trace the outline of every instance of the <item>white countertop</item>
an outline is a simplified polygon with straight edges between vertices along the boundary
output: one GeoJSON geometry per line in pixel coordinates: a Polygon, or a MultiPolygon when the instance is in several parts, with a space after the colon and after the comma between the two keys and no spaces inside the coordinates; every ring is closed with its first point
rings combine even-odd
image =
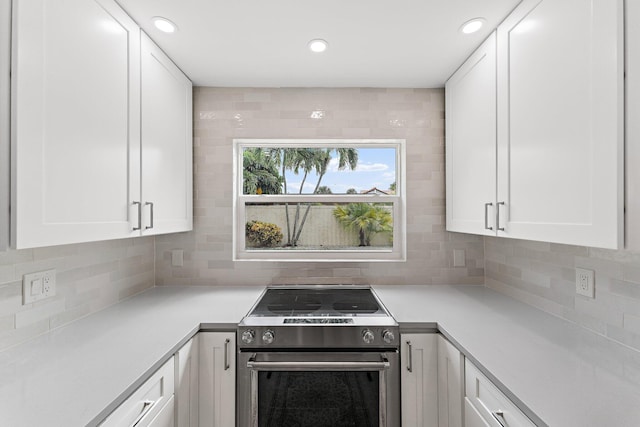
{"type": "MultiPolygon", "coordinates": [[[[552,426],[640,426],[640,353],[624,347],[481,286],[383,286],[374,288],[383,302],[401,324],[418,323],[437,323],[440,330],[490,377],[534,420],[552,426]]],[[[216,287],[172,288],[157,287],[124,302],[0,354],[0,426],[71,426],[94,425],[105,416],[203,325],[233,327],[248,311],[264,288],[257,287],[220,288],[216,287]]]]}

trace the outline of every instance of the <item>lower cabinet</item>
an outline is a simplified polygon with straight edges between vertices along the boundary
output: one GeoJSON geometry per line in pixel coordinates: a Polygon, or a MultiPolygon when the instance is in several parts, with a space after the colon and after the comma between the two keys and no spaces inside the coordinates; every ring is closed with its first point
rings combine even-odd
{"type": "Polygon", "coordinates": [[[464,356],[445,338],[441,335],[438,335],[437,342],[438,360],[437,373],[438,397],[438,427],[463,427],[463,410],[462,405],[464,394],[464,356]]]}
{"type": "Polygon", "coordinates": [[[182,347],[175,355],[175,387],[176,427],[198,427],[199,393],[199,342],[200,334],[197,334],[182,347]]]}
{"type": "Polygon", "coordinates": [[[464,403],[464,413],[465,427],[491,427],[484,419],[478,411],[473,405],[468,398],[465,398],[464,403]]]}
{"type": "Polygon", "coordinates": [[[501,427],[505,426],[514,427],[535,427],[535,424],[523,413],[519,410],[513,402],[502,393],[499,389],[468,360],[465,361],[465,427],[471,427],[484,426],[501,427]]]}
{"type": "Polygon", "coordinates": [[[235,356],[236,352],[235,333],[217,332],[203,332],[198,334],[199,342],[199,425],[203,427],[229,427],[235,425],[235,393],[236,375],[235,356]]]}
{"type": "Polygon", "coordinates": [[[169,427],[174,425],[174,358],[172,357],[101,423],[100,427],[119,427],[126,426],[147,427],[169,427]]]}
{"type": "Polygon", "coordinates": [[[438,361],[438,335],[433,333],[422,333],[420,334],[401,334],[401,340],[402,346],[400,351],[401,355],[401,415],[403,427],[433,427],[438,426],[438,383],[437,379],[438,361]]]}

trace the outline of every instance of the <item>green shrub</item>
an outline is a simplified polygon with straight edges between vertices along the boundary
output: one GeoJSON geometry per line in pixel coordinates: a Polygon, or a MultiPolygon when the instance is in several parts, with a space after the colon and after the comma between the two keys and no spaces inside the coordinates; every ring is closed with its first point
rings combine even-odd
{"type": "Polygon", "coordinates": [[[274,224],[253,220],[246,223],[246,237],[248,246],[257,247],[272,247],[281,243],[283,236],[281,228],[274,224]]]}

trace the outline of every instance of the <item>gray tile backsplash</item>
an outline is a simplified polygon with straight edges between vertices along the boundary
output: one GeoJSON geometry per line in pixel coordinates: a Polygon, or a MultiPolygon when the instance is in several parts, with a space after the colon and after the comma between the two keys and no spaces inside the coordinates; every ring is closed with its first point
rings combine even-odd
{"type": "Polygon", "coordinates": [[[157,284],[162,285],[261,285],[275,283],[342,283],[409,284],[457,283],[483,284],[483,240],[476,236],[450,234],[445,231],[444,144],[444,91],[440,89],[289,89],[200,88],[194,90],[194,231],[177,235],[158,236],[156,240],[157,258],[157,284]],[[407,140],[407,263],[310,263],[232,262],[232,139],[243,138],[402,138],[407,140]],[[171,249],[185,249],[184,267],[171,267],[171,249]],[[453,249],[465,249],[466,266],[453,268],[453,249]]]}
{"type": "Polygon", "coordinates": [[[139,238],[21,250],[0,251],[0,351],[11,346],[100,310],[137,293],[154,286],[154,237],[139,238]],[[57,269],[57,291],[54,297],[22,306],[22,275],[48,269],[57,269]]]}
{"type": "Polygon", "coordinates": [[[610,250],[499,238],[485,237],[485,266],[487,286],[548,312],[578,324],[622,343],[640,350],[640,252],[621,250],[610,250]],[[595,300],[575,293],[575,267],[595,270],[595,300]]]}

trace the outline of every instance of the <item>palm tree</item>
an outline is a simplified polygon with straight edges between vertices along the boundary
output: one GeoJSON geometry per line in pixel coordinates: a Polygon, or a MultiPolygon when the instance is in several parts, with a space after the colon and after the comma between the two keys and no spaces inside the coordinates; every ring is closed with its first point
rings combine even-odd
{"type": "Polygon", "coordinates": [[[282,194],[283,177],[279,173],[277,167],[278,163],[277,159],[272,157],[269,152],[259,148],[246,148],[243,153],[243,194],[282,194]]]}
{"type": "MultiPolygon", "coordinates": [[[[356,169],[358,161],[358,151],[354,148],[327,148],[318,150],[315,154],[315,159],[314,166],[318,177],[313,194],[319,194],[319,190],[322,179],[327,172],[327,168],[332,158],[331,156],[334,150],[338,157],[338,170],[344,170],[347,166],[351,171],[356,169]]],[[[296,211],[296,215],[294,225],[294,234],[292,242],[292,246],[296,246],[308,215],[311,205],[307,204],[304,215],[297,228],[300,208],[300,204],[297,204],[296,211]]]]}
{"type": "Polygon", "coordinates": [[[341,224],[347,228],[358,231],[360,246],[370,246],[372,234],[385,231],[391,232],[393,229],[393,222],[391,214],[387,208],[367,203],[349,203],[346,207],[340,206],[336,207],[333,212],[334,216],[341,224]]]}
{"type": "Polygon", "coordinates": [[[318,189],[317,194],[333,194],[333,193],[330,187],[326,186],[319,186],[318,189]]]}
{"type": "MultiPolygon", "coordinates": [[[[338,169],[342,170],[348,167],[351,171],[356,168],[358,160],[358,151],[354,148],[274,148],[269,150],[270,156],[274,158],[277,164],[281,169],[281,175],[283,179],[284,194],[289,194],[286,173],[287,169],[296,174],[302,173],[303,177],[297,194],[302,194],[307,179],[310,173],[314,172],[319,176],[314,188],[313,194],[319,194],[322,179],[326,173],[334,151],[338,158],[338,169]]],[[[302,218],[300,217],[301,209],[301,204],[297,203],[292,228],[289,210],[289,204],[285,202],[285,211],[287,227],[287,241],[286,246],[296,246],[305,223],[311,204],[306,204],[306,209],[302,218]]]]}

